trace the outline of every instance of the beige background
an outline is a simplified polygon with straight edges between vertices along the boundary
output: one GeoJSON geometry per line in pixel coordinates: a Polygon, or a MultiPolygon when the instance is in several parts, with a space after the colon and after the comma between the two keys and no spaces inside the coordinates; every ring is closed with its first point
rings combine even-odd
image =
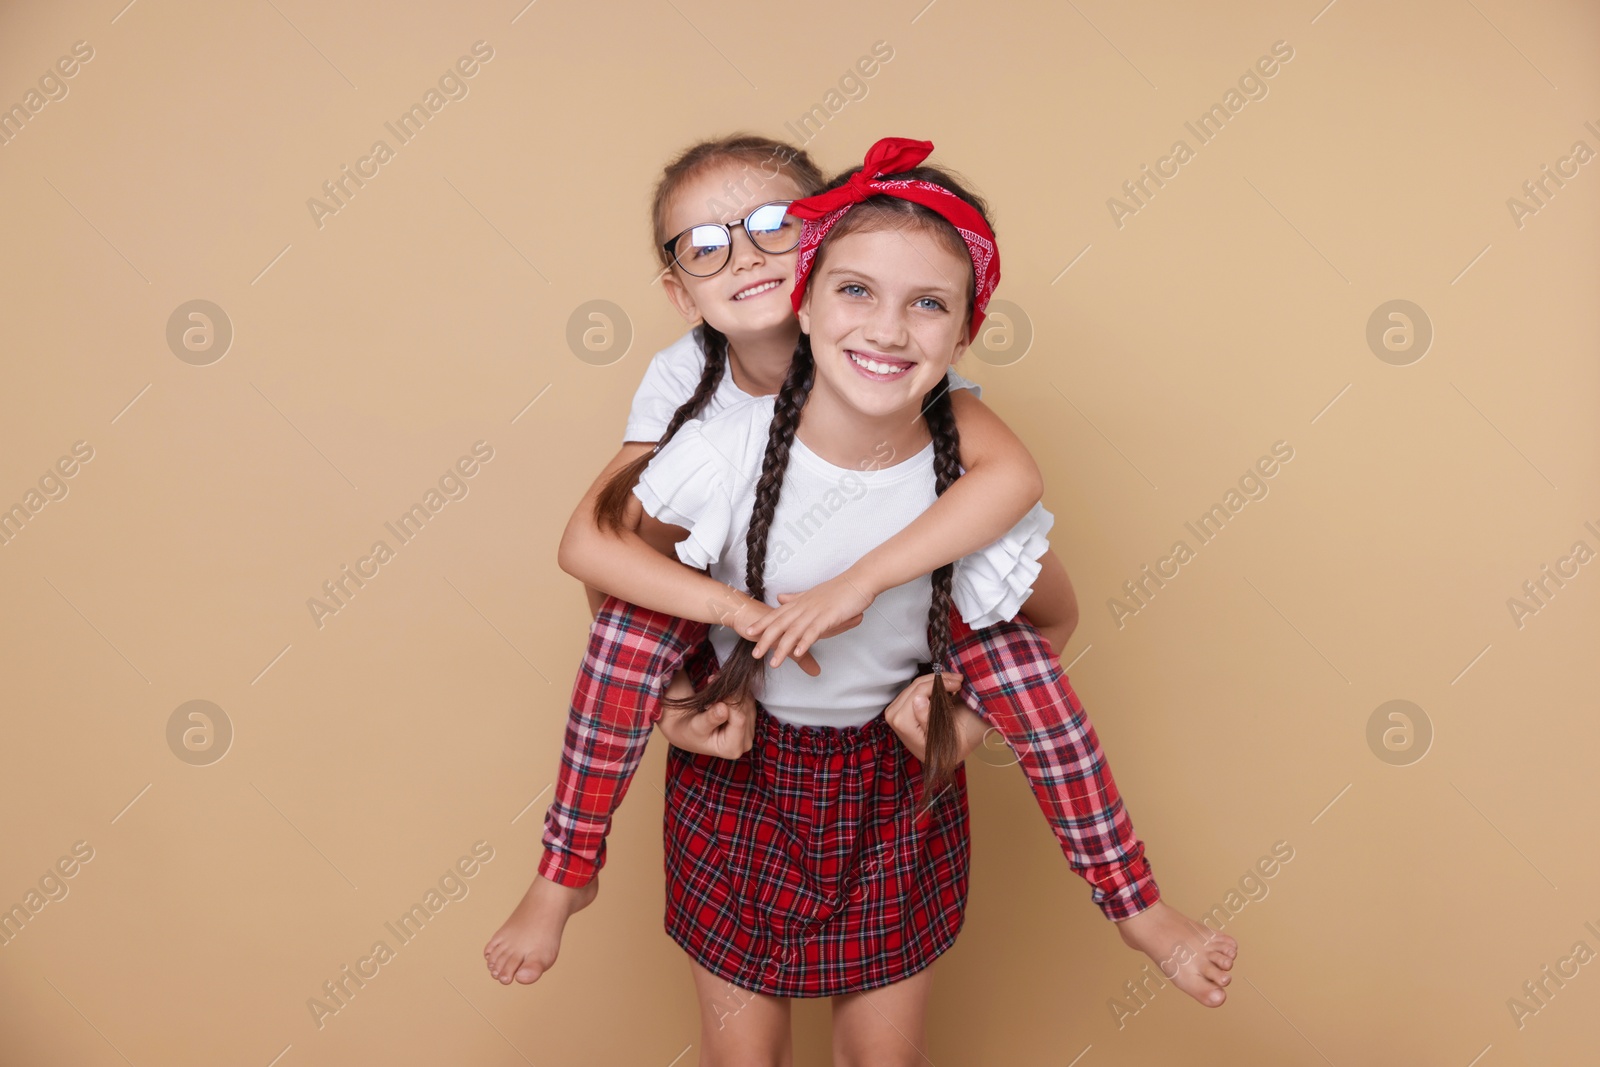
{"type": "MultiPolygon", "coordinates": [[[[1519,1028],[1506,1002],[1600,927],[1593,770],[1600,563],[1589,562],[1519,627],[1507,602],[1581,542],[1600,552],[1595,161],[1518,225],[1506,201],[1583,143],[1600,151],[1595,8],[1575,2],[1031,4],[533,3],[340,7],[290,0],[224,5],[115,0],[87,5],[9,4],[0,18],[0,104],[10,107],[81,40],[94,54],[1,150],[5,340],[0,505],[19,503],[79,440],[94,454],[0,551],[6,717],[0,905],[20,904],[77,841],[93,854],[0,953],[4,1064],[693,1064],[699,1036],[687,961],[662,930],[660,741],[618,818],[599,902],[572,922],[556,969],[537,986],[504,988],[487,978],[480,951],[529,882],[588,616],[580,589],[554,563],[560,529],[584,486],[618,444],[628,402],[651,354],[683,331],[652,282],[646,198],[661,164],[689,140],[743,128],[783,137],[880,40],[894,53],[806,144],[830,172],[885,134],[926,138],[995,204],[1007,300],[1034,341],[960,366],[1035,450],[1084,617],[1064,660],[1101,736],[1168,901],[1196,916],[1219,904],[1278,840],[1295,854],[1225,926],[1242,944],[1230,1002],[1209,1012],[1168,986],[1119,1028],[1109,1005],[1142,966],[1088,900],[1003,750],[970,760],[975,865],[966,930],[938,967],[927,1059],[934,1064],[1548,1064],[1592,1057],[1600,965],[1588,964],[1519,1028]],[[1136,615],[1117,625],[1108,604],[1280,440],[1295,458],[1136,615]],[[319,1030],[306,1002],[362,956],[480,840],[493,852],[431,924],[319,1030]],[[1366,343],[1368,317],[1395,298],[1420,305],[1435,333],[1422,359],[1393,366],[1366,343]],[[167,345],[168,318],[194,298],[220,305],[235,334],[223,358],[192,366],[167,345]],[[168,721],[188,700],[214,701],[234,731],[219,762],[191,766],[168,741],[168,721]],[[1421,761],[1387,763],[1367,741],[1369,719],[1387,700],[1413,701],[1434,735],[1421,761]],[[1210,145],[1184,130],[1280,40],[1295,53],[1210,145]],[[479,40],[494,54],[409,145],[384,130],[479,40]],[[494,454],[409,545],[384,530],[481,439],[494,454]],[[583,360],[566,343],[569,316],[591,299],[622,308],[632,344],[583,360]],[[1119,229],[1106,202],[1183,136],[1196,155],[1119,229]],[[319,229],[306,202],[382,137],[396,155],[319,229]],[[397,553],[320,628],[306,603],[381,537],[397,553]]],[[[797,1064],[826,1063],[827,1003],[796,1005],[797,1064]]]]}

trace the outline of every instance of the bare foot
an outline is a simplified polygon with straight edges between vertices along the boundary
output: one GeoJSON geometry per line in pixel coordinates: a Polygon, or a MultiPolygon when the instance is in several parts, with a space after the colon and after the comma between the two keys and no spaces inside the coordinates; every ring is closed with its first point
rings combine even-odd
{"type": "Polygon", "coordinates": [[[1227,998],[1223,988],[1232,981],[1229,973],[1237,953],[1237,942],[1232,936],[1214,931],[1191,920],[1161,900],[1130,918],[1117,922],[1118,931],[1127,945],[1148,955],[1161,969],[1162,975],[1205,1006],[1219,1007],[1227,998]]]}
{"type": "Polygon", "coordinates": [[[490,975],[504,985],[513,980],[529,985],[538,980],[555,962],[566,922],[570,916],[590,904],[598,893],[598,874],[585,885],[573,889],[538,875],[512,914],[486,945],[484,953],[490,975]]]}

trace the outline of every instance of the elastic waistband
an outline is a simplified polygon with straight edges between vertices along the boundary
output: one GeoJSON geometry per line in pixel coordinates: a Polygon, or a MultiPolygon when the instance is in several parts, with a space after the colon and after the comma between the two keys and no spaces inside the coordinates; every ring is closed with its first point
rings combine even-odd
{"type": "Polygon", "coordinates": [[[857,726],[831,727],[805,726],[783,722],[774,717],[757,700],[755,718],[755,744],[769,742],[781,750],[819,752],[843,752],[862,747],[878,746],[898,739],[882,712],[866,723],[857,726]]]}

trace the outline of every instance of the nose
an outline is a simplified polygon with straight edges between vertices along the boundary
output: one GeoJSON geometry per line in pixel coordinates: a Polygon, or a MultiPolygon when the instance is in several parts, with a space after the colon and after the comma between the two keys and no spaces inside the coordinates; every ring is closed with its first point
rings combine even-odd
{"type": "Polygon", "coordinates": [[[903,308],[892,306],[886,301],[881,301],[867,318],[862,329],[864,340],[886,349],[902,347],[906,343],[908,332],[903,308]]]}
{"type": "Polygon", "coordinates": [[[733,271],[763,264],[766,255],[750,238],[743,225],[731,226],[730,245],[730,266],[733,271]]]}

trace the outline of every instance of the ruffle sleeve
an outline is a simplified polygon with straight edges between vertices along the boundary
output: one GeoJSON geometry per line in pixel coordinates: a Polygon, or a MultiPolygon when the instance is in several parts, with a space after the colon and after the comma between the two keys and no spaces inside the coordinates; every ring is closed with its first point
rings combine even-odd
{"type": "Polygon", "coordinates": [[[951,389],[969,389],[975,398],[981,399],[982,391],[981,385],[962,376],[952,367],[947,369],[947,379],[951,389]]]}
{"type": "Polygon", "coordinates": [[[727,481],[726,460],[706,441],[700,420],[690,420],[654,455],[633,490],[646,512],[657,520],[689,530],[689,536],[676,545],[678,557],[686,565],[701,570],[725,555],[733,523],[733,504],[727,481]]]}
{"type": "Polygon", "coordinates": [[[1053,526],[1054,516],[1039,502],[1013,528],[995,542],[954,562],[952,600],[968,626],[979,629],[1014,617],[1032,591],[1034,582],[1042,569],[1039,559],[1049,548],[1048,533],[1053,526]]]}

